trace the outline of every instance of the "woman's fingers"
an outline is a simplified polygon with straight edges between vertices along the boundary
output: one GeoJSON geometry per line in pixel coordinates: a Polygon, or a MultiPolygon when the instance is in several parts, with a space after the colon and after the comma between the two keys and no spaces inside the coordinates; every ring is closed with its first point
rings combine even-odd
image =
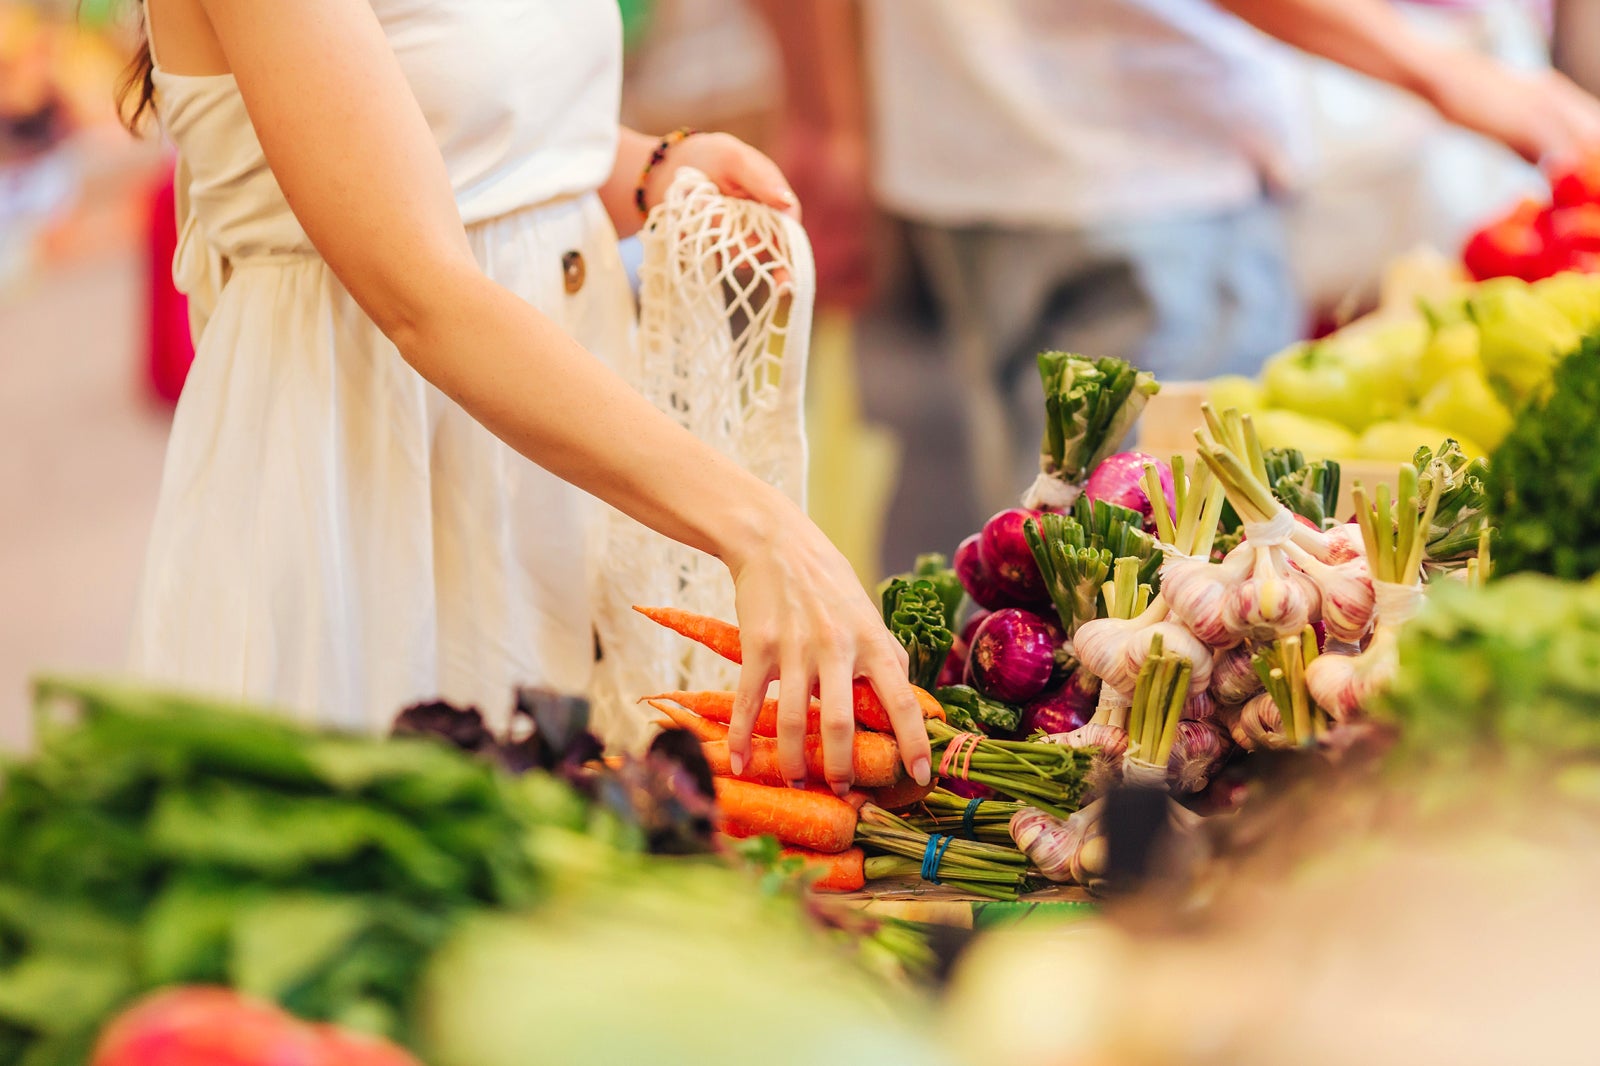
{"type": "Polygon", "coordinates": [[[731,195],[740,195],[771,207],[798,220],[800,216],[800,203],[778,166],[762,153],[741,142],[736,142],[737,146],[728,152],[725,169],[714,178],[722,191],[731,195]]]}
{"type": "Polygon", "coordinates": [[[730,768],[735,776],[742,776],[749,759],[753,728],[774,672],[774,650],[767,642],[744,639],[742,643],[742,665],[727,736],[730,768]]]}
{"type": "Polygon", "coordinates": [[[931,778],[931,750],[923,717],[917,697],[905,675],[892,655],[885,654],[878,659],[866,675],[887,712],[896,736],[903,764],[910,775],[919,785],[926,785],[931,778]]]}
{"type": "MultiPolygon", "coordinates": [[[[811,653],[809,648],[796,647],[786,659],[780,674],[777,716],[777,749],[779,770],[790,787],[803,788],[807,780],[807,767],[804,750],[810,694],[814,687],[815,671],[799,655],[811,653]]],[[[825,697],[822,712],[825,719],[829,713],[825,697]]]]}
{"type": "Polygon", "coordinates": [[[819,675],[822,708],[820,724],[824,774],[832,790],[843,798],[854,781],[853,759],[855,726],[853,712],[853,673],[849,659],[836,652],[829,652],[823,662],[819,675]]]}

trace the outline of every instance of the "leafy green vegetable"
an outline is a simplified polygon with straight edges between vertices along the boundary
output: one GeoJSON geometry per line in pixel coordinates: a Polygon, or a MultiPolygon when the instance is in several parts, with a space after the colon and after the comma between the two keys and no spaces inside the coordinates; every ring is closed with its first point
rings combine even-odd
{"type": "Polygon", "coordinates": [[[1419,498],[1426,499],[1432,491],[1433,478],[1443,478],[1443,485],[1434,518],[1426,534],[1426,558],[1431,562],[1441,564],[1460,562],[1476,554],[1481,534],[1487,523],[1488,501],[1486,485],[1489,463],[1482,458],[1470,459],[1455,440],[1447,440],[1436,450],[1424,448],[1418,451],[1414,462],[1419,475],[1419,498]]]}
{"type": "Polygon", "coordinates": [[[1600,579],[1571,584],[1538,574],[1521,574],[1475,587],[1452,581],[1435,582],[1423,612],[1400,632],[1400,668],[1384,699],[1388,713],[1399,721],[1403,743],[1414,752],[1488,751],[1511,757],[1532,755],[1537,762],[1574,756],[1600,757],[1600,579]]]}
{"type": "Polygon", "coordinates": [[[1117,558],[1133,558],[1139,560],[1139,583],[1156,585],[1163,556],[1154,537],[1144,531],[1142,516],[1134,510],[1102,501],[1097,503],[1080,496],[1070,516],[1045,512],[1024,524],[1024,533],[1067,636],[1071,636],[1082,623],[1098,617],[1100,592],[1117,558]]]}
{"type": "MultiPolygon", "coordinates": [[[[1014,734],[1021,726],[1022,712],[1020,708],[988,698],[966,685],[940,687],[932,693],[950,716],[958,713],[963,721],[972,723],[979,731],[993,735],[1014,734]]],[[[955,725],[955,717],[950,720],[955,725]]]]}
{"type": "Polygon", "coordinates": [[[965,593],[958,576],[945,555],[937,553],[925,553],[916,558],[913,570],[914,577],[929,581],[937,592],[944,610],[945,625],[954,630],[965,593]]]}
{"type": "Polygon", "coordinates": [[[309,1019],[352,1021],[407,1039],[407,1005],[423,965],[465,914],[527,903],[542,889],[527,843],[540,811],[493,767],[424,740],[377,741],[313,734],[289,722],[227,705],[108,684],[47,679],[36,686],[42,709],[65,703],[70,714],[41,718],[38,756],[10,768],[0,800],[0,1044],[21,1050],[3,1061],[81,1063],[82,1050],[111,1011],[143,990],[170,983],[224,982],[279,1001],[309,1019]]]}
{"type": "Polygon", "coordinates": [[[1532,571],[1580,581],[1600,571],[1600,335],[1586,336],[1579,350],[1559,365],[1542,397],[1523,410],[1515,426],[1491,457],[1486,485],[1491,520],[1496,530],[1496,575],[1532,571]]]}
{"type": "Polygon", "coordinates": [[[1065,352],[1051,351],[1039,354],[1037,361],[1046,400],[1047,422],[1041,448],[1041,473],[1069,485],[1080,484],[1101,461],[1116,451],[1133,427],[1149,398],[1160,390],[1156,378],[1121,360],[1110,358],[1091,359],[1065,352]]]}
{"type": "Polygon", "coordinates": [[[925,689],[933,687],[956,639],[948,624],[943,599],[933,581],[919,578],[912,581],[896,578],[888,582],[882,593],[882,610],[886,625],[908,652],[910,662],[908,674],[912,683],[925,689]]]}

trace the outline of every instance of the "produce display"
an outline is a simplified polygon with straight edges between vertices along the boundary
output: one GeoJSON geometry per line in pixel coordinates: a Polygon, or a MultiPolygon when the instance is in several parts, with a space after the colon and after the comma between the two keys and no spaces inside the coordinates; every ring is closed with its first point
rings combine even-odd
{"type": "Polygon", "coordinates": [[[1453,437],[1470,457],[1482,457],[1498,447],[1512,426],[1514,415],[1543,389],[1559,362],[1576,350],[1583,336],[1600,325],[1600,275],[1565,272],[1531,282],[1515,277],[1500,277],[1477,283],[1453,282],[1416,299],[1413,305],[1385,308],[1326,337],[1296,345],[1268,360],[1259,379],[1221,378],[1207,384],[1208,399],[1219,408],[1236,407],[1252,415],[1263,445],[1335,459],[1404,462],[1419,448],[1453,437]]]}
{"type": "MultiPolygon", "coordinates": [[[[44,714],[37,756],[9,768],[0,813],[0,1062],[40,1066],[416,1066],[492,1066],[527,1062],[530,1047],[547,1063],[744,1062],[743,1049],[780,1030],[792,1034],[764,1062],[945,1061],[918,1031],[919,1001],[905,989],[904,974],[931,964],[929,943],[911,927],[861,918],[824,925],[803,900],[804,862],[749,844],[716,856],[710,776],[695,747],[665,735],[646,757],[602,764],[583,701],[520,692],[512,731],[495,736],[475,710],[433,703],[403,711],[389,741],[312,733],[280,716],[142,689],[46,678],[37,687],[44,714]],[[727,1016],[714,1030],[704,1025],[703,1005],[714,1001],[727,1016]],[[828,1016],[852,1041],[811,1024],[828,1016]],[[784,996],[769,994],[771,974],[785,974],[784,996]]],[[[847,855],[827,876],[849,878],[847,855]]]]}

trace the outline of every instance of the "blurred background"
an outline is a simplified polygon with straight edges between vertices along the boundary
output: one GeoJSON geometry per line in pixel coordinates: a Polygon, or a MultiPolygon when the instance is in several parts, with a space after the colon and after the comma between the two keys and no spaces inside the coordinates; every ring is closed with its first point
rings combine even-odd
{"type": "MultiPolygon", "coordinates": [[[[1215,81],[1214,115],[1187,98],[1145,99],[1141,115],[1106,103],[1145,54],[1074,36],[1072,4],[1036,4],[1045,34],[1061,34],[1061,95],[1030,131],[1074,145],[1103,166],[1101,186],[1061,187],[973,103],[1004,93],[1022,43],[989,31],[982,0],[813,0],[625,0],[629,47],[624,120],[651,132],[685,124],[733,131],[772,153],[796,183],[818,258],[820,297],[813,347],[814,508],[867,580],[908,567],[918,551],[949,550],[1022,482],[972,474],[1032,462],[1029,426],[989,426],[961,368],[976,349],[1070,345],[1089,354],[1140,354],[1169,321],[1200,313],[1163,293],[1183,271],[1211,270],[1230,319],[1195,328],[1234,331],[1227,358],[1178,334],[1159,350],[1161,375],[1174,380],[1238,369],[1371,306],[1384,263],[1422,244],[1456,254],[1469,231],[1542,185],[1538,173],[1502,147],[1446,126],[1425,106],[1399,92],[1279,46],[1197,0],[1191,39],[1156,39],[1149,48],[1215,47],[1256,64],[1257,80],[1236,85],[1237,65],[1192,62],[1187,77],[1215,81]],[[1190,152],[1165,186],[1142,188],[1127,178],[1158,132],[1206,124],[1230,131],[1229,153],[1190,152]]],[[[137,29],[118,0],[0,0],[0,420],[8,442],[0,460],[0,744],[21,742],[26,675],[46,666],[113,669],[120,664],[170,417],[189,357],[184,306],[169,287],[173,221],[168,153],[157,138],[133,139],[113,115],[113,90],[137,29]]],[[[1532,68],[1555,63],[1592,90],[1600,86],[1600,5],[1591,0],[1418,0],[1396,4],[1430,34],[1532,68]]],[[[1023,365],[1010,382],[1024,394],[1037,383],[1023,365]]]]}

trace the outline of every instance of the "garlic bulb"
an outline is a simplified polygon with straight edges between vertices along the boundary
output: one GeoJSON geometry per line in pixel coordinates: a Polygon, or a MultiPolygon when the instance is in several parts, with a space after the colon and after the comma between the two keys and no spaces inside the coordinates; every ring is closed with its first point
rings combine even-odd
{"type": "Polygon", "coordinates": [[[1009,827],[1013,841],[1046,878],[1059,883],[1077,882],[1085,883],[1104,874],[1106,868],[1105,843],[1100,830],[1100,818],[1105,800],[1097,800],[1063,820],[1033,808],[1024,808],[1012,816],[1009,827]]]}
{"type": "Polygon", "coordinates": [[[1333,565],[1323,563],[1297,545],[1290,545],[1287,549],[1290,559],[1319,587],[1321,600],[1321,618],[1330,639],[1352,643],[1360,642],[1371,629],[1376,613],[1376,597],[1370,569],[1364,556],[1333,565]]]}
{"type": "Polygon", "coordinates": [[[1119,761],[1127,749],[1129,741],[1126,730],[1118,726],[1092,722],[1066,733],[1048,735],[1048,741],[1075,748],[1098,748],[1101,755],[1119,761]]]}
{"type": "MultiPolygon", "coordinates": [[[[1284,635],[1299,633],[1309,623],[1312,607],[1306,584],[1298,583],[1288,578],[1289,564],[1281,547],[1255,545],[1253,566],[1249,577],[1237,589],[1237,608],[1244,625],[1244,636],[1254,640],[1271,640],[1284,635]]],[[[1250,547],[1248,541],[1240,547],[1250,547]]]]}
{"type": "Polygon", "coordinates": [[[1233,648],[1219,651],[1214,655],[1209,692],[1216,702],[1224,704],[1240,704],[1263,689],[1263,684],[1252,663],[1253,650],[1247,645],[1242,644],[1233,648]]]}
{"type": "Polygon", "coordinates": [[[1232,745],[1218,728],[1207,722],[1183,721],[1178,724],[1178,729],[1166,768],[1166,775],[1173,790],[1180,795],[1200,792],[1208,785],[1212,776],[1225,760],[1232,745]]]}
{"type": "Polygon", "coordinates": [[[1233,647],[1243,640],[1243,623],[1238,611],[1237,588],[1249,575],[1252,561],[1251,555],[1236,548],[1218,564],[1204,559],[1175,557],[1164,563],[1161,570],[1162,594],[1173,615],[1190,629],[1198,639],[1215,648],[1233,647]]]}
{"type": "Polygon", "coordinates": [[[1191,663],[1190,693],[1202,692],[1209,686],[1212,657],[1211,650],[1198,639],[1184,626],[1172,621],[1162,621],[1140,628],[1129,635],[1123,647],[1126,688],[1131,691],[1137,681],[1139,672],[1150,653],[1154,639],[1159,635],[1165,654],[1182,656],[1191,663]]]}
{"type": "Polygon", "coordinates": [[[1360,525],[1353,522],[1336,526],[1326,531],[1314,530],[1299,522],[1291,537],[1293,543],[1325,564],[1334,565],[1353,559],[1366,557],[1366,548],[1360,525]]]}
{"type": "Polygon", "coordinates": [[[1336,723],[1348,723],[1356,720],[1378,692],[1391,681],[1398,669],[1398,646],[1395,627],[1380,622],[1371,641],[1365,650],[1356,655],[1322,654],[1306,669],[1306,685],[1312,697],[1336,723]]]}
{"type": "Polygon", "coordinates": [[[1079,627],[1072,640],[1073,653],[1083,669],[1102,680],[1103,688],[1131,692],[1138,670],[1129,668],[1125,653],[1126,646],[1135,628],[1141,624],[1137,619],[1099,618],[1085,622],[1079,627]]]}
{"type": "Polygon", "coordinates": [[[1182,721],[1208,722],[1215,718],[1216,711],[1216,704],[1209,690],[1191,692],[1185,704],[1182,714],[1182,721]]]}
{"type": "Polygon", "coordinates": [[[1241,746],[1250,751],[1282,749],[1294,746],[1284,734],[1281,710],[1269,694],[1262,693],[1244,704],[1234,736],[1241,746]]]}
{"type": "Polygon", "coordinates": [[[1101,797],[1121,783],[1123,758],[1129,746],[1129,736],[1123,725],[1091,722],[1068,733],[1050,735],[1049,740],[1076,748],[1097,748],[1085,777],[1085,795],[1089,797],[1101,797]]]}

